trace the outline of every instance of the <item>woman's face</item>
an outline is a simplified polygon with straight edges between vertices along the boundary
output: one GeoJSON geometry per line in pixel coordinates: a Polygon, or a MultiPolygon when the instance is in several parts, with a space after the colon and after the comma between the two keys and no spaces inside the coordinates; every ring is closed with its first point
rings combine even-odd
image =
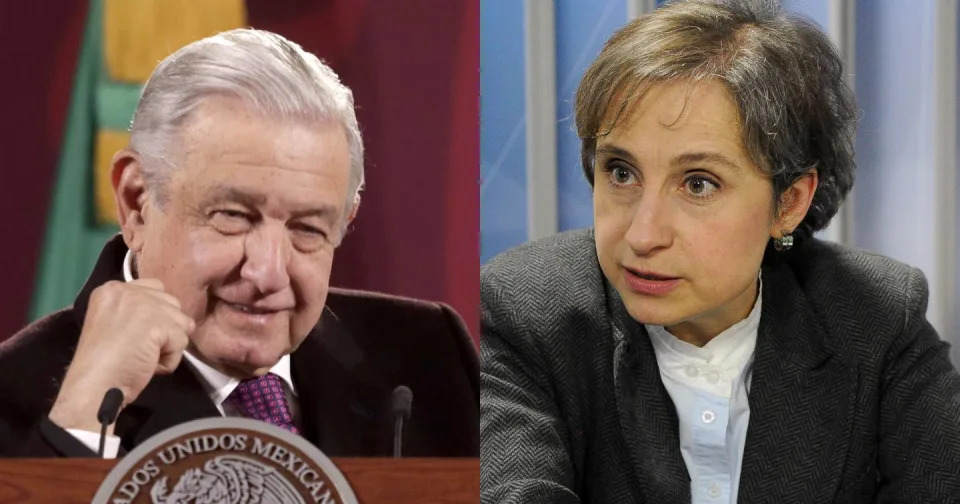
{"type": "Polygon", "coordinates": [[[756,300],[760,264],[768,240],[794,228],[803,218],[816,185],[816,174],[801,179],[788,191],[792,203],[775,219],[772,181],[751,162],[743,146],[736,107],[724,86],[716,81],[706,81],[692,88],[687,81],[653,85],[611,133],[598,139],[594,191],[596,245],[601,270],[621,296],[630,316],[642,323],[666,326],[676,337],[700,345],[747,315],[756,300]]]}

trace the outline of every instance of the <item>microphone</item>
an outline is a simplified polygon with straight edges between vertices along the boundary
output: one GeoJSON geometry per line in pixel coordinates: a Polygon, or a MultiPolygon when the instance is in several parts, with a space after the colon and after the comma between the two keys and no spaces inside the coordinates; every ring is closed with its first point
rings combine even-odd
{"type": "Polygon", "coordinates": [[[400,458],[401,454],[402,438],[403,423],[410,418],[411,412],[413,394],[410,388],[404,385],[399,385],[394,390],[392,394],[392,410],[394,418],[394,429],[393,452],[394,458],[400,458]]]}
{"type": "Polygon", "coordinates": [[[114,422],[116,418],[124,398],[123,394],[120,389],[114,387],[109,389],[105,394],[103,398],[97,414],[97,418],[101,425],[101,429],[98,456],[102,459],[104,454],[106,433],[108,426],[114,422]]]}

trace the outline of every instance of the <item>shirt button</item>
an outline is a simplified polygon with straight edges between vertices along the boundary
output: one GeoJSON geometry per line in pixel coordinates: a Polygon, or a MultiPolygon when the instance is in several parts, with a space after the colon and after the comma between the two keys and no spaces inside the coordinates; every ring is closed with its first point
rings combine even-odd
{"type": "Polygon", "coordinates": [[[716,417],[714,412],[710,410],[704,410],[702,413],[701,418],[704,423],[709,424],[714,422],[716,417]]]}
{"type": "Polygon", "coordinates": [[[711,384],[716,384],[719,380],[719,376],[717,372],[708,372],[706,376],[706,380],[711,384]]]}
{"type": "Polygon", "coordinates": [[[719,486],[716,482],[712,482],[710,486],[708,492],[710,497],[715,498],[719,497],[721,494],[721,490],[719,486]]]}
{"type": "Polygon", "coordinates": [[[685,370],[688,377],[694,377],[698,376],[699,373],[698,368],[692,365],[688,365],[685,370]]]}

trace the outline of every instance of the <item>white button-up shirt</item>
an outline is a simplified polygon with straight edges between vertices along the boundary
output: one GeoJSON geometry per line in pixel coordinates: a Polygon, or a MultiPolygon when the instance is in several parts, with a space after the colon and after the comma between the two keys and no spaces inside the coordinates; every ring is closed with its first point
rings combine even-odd
{"type": "Polygon", "coordinates": [[[681,452],[691,480],[692,504],[736,503],[743,454],[749,418],[748,394],[761,310],[762,284],[754,306],[746,318],[724,331],[701,348],[680,340],[660,326],[645,326],[652,342],[663,383],[675,406],[678,414],[681,452]]]}

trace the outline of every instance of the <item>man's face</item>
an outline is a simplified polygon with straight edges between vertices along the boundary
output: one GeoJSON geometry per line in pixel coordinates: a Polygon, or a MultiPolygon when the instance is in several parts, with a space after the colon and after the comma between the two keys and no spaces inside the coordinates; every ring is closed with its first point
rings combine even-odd
{"type": "Polygon", "coordinates": [[[180,301],[183,311],[197,322],[190,345],[203,361],[231,375],[248,376],[267,372],[283,355],[294,351],[316,324],[324,308],[335,247],[341,238],[342,221],[345,217],[350,166],[348,144],[342,127],[333,123],[306,125],[271,120],[252,113],[238,101],[216,98],[205,102],[182,129],[182,163],[174,168],[160,205],[150,197],[144,197],[140,234],[134,242],[139,278],[156,278],[180,301]]]}
{"type": "Polygon", "coordinates": [[[772,180],[758,170],[743,148],[737,110],[725,88],[717,82],[705,81],[690,94],[687,82],[654,85],[615,130],[598,141],[594,191],[595,230],[598,258],[603,273],[620,294],[630,315],[640,322],[667,326],[674,335],[691,342],[706,340],[748,315],[757,294],[757,279],[766,243],[779,226],[774,217],[772,180]]]}

